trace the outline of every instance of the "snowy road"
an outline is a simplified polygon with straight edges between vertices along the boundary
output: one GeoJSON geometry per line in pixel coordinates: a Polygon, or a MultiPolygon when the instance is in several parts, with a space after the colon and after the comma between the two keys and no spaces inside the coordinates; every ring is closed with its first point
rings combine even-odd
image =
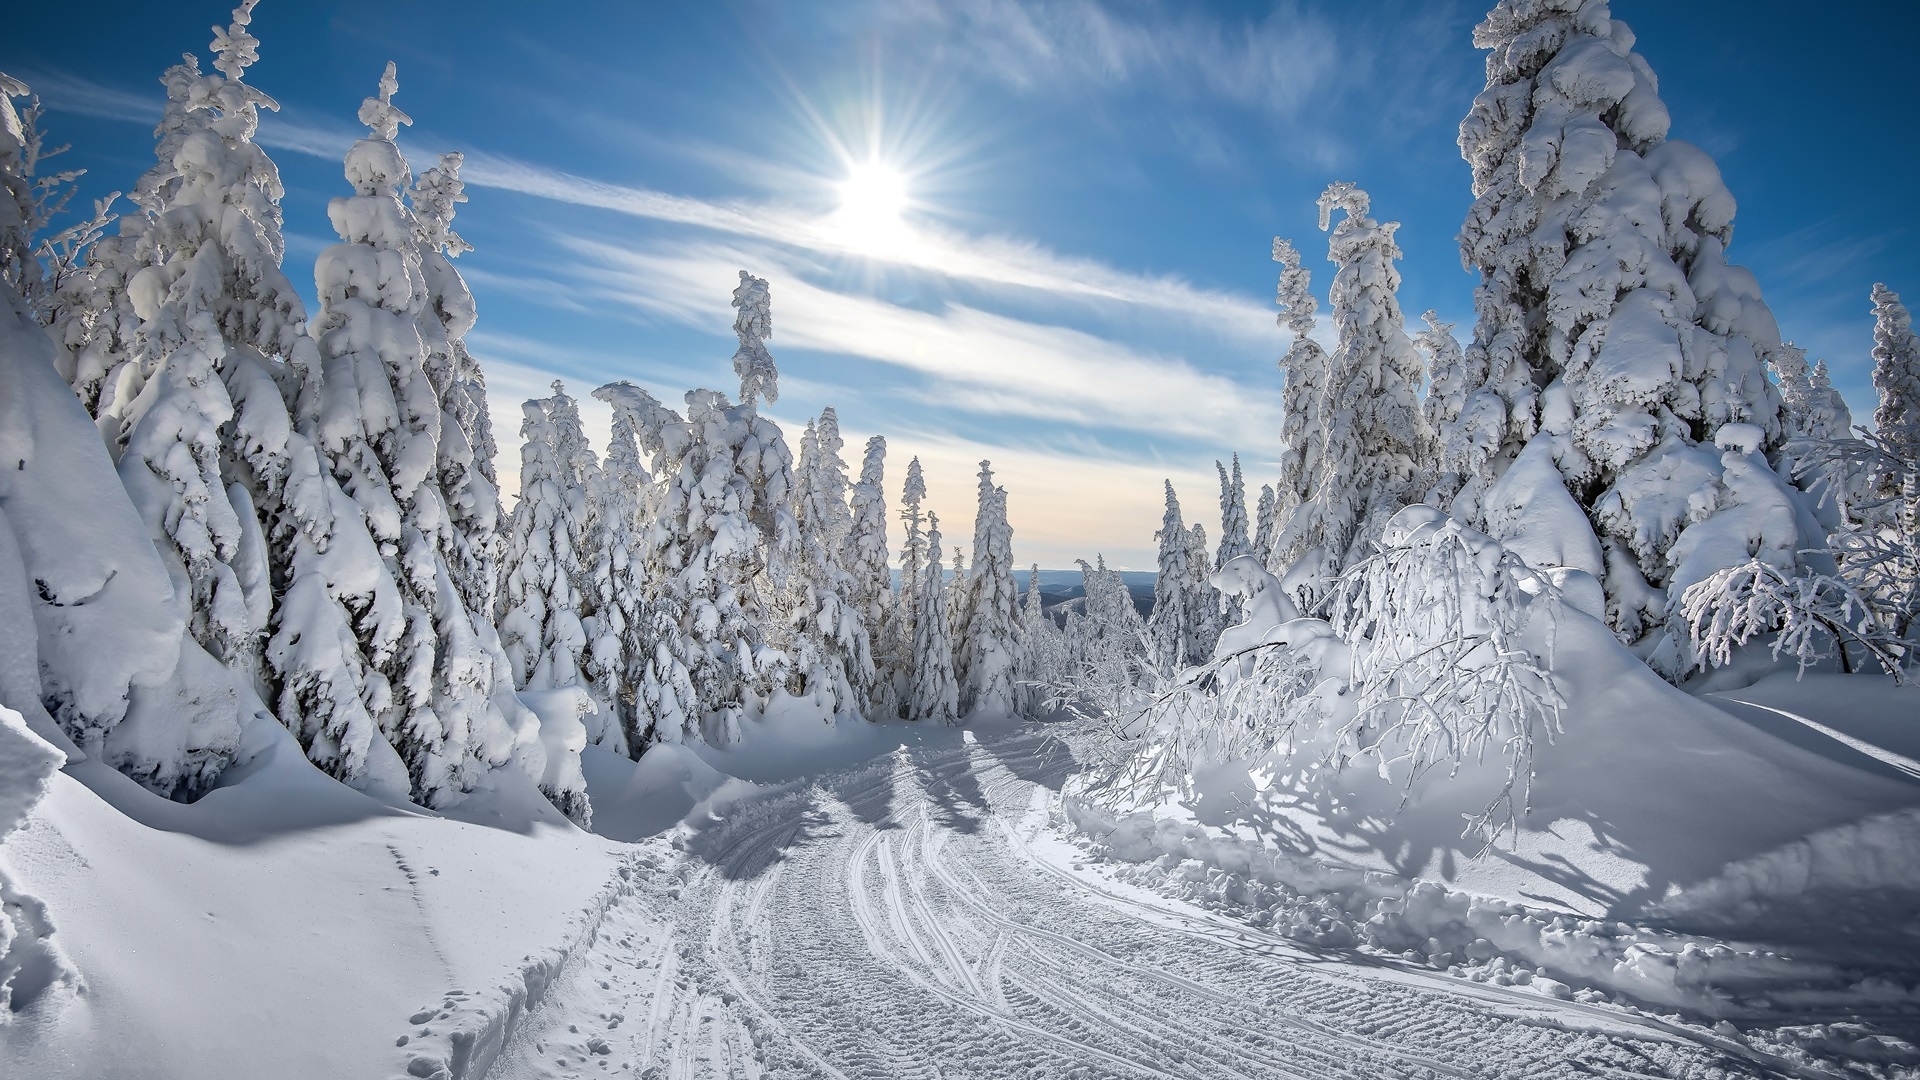
{"type": "Polygon", "coordinates": [[[769,800],[690,840],[683,856],[608,915],[593,944],[573,962],[489,1074],[499,1078],[633,1075],[668,1078],[759,1076],[863,1078],[1062,1077],[1725,1077],[1769,1075],[1697,1031],[1677,1032],[1619,1013],[1308,950],[1286,939],[1072,870],[1065,850],[1045,829],[1045,809],[1068,764],[1062,748],[1026,732],[990,742],[907,747],[871,765],[822,777],[803,792],[769,800]]]}

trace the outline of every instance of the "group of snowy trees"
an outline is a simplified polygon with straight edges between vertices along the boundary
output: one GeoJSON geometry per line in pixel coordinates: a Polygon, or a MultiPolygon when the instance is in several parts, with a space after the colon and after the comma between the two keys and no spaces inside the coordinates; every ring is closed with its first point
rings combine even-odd
{"type": "Polygon", "coordinates": [[[1020,684],[1027,624],[1015,595],[1005,491],[981,462],[974,567],[947,579],[937,516],[923,510],[926,487],[918,458],[909,463],[899,516],[905,531],[897,588],[890,568],[882,436],[867,440],[857,481],[850,476],[837,414],[830,406],[806,423],[796,462],[779,427],[759,412],[778,397],[778,372],[766,342],[773,332],[768,282],[742,271],[734,297],[739,402],[709,388],[689,391],[684,416],[629,381],[610,383],[593,392],[613,409],[612,436],[603,467],[586,443],[576,404],[556,382],[553,396],[524,404],[521,500],[509,523],[499,625],[520,685],[534,689],[585,685],[598,709],[591,741],[635,756],[654,741],[733,741],[749,718],[775,712],[835,720],[892,717],[953,723],[972,715],[1012,716],[1026,704],[1020,684]]]}
{"type": "MultiPolygon", "coordinates": [[[[1261,493],[1252,542],[1239,474],[1221,467],[1223,536],[1211,569],[1251,552],[1304,611],[1329,611],[1346,572],[1380,551],[1384,525],[1407,505],[1434,505],[1550,576],[1572,604],[1589,607],[1671,679],[1728,659],[1748,638],[1765,633],[1806,664],[1827,655],[1849,670],[1870,658],[1898,676],[1914,659],[1913,630],[1920,576],[1915,525],[1920,518],[1920,347],[1896,295],[1874,285],[1876,432],[1857,434],[1826,369],[1782,337],[1751,273],[1726,261],[1735,203],[1706,153],[1667,137],[1669,117],[1631,31],[1599,0],[1501,1],[1474,32],[1487,57],[1487,84],[1461,126],[1460,147],[1473,170],[1475,199],[1459,238],[1465,265],[1479,272],[1474,333],[1464,349],[1434,312],[1410,335],[1398,303],[1396,223],[1373,220],[1367,195],[1350,183],[1331,184],[1319,201],[1335,271],[1329,299],[1336,342],[1331,355],[1311,338],[1318,304],[1294,244],[1276,238],[1280,302],[1294,341],[1286,355],[1279,477],[1261,493]]],[[[1187,534],[1170,484],[1148,649],[1162,671],[1205,662],[1234,597],[1211,588],[1201,534],[1187,534]]]]}
{"type": "Polygon", "coordinates": [[[1474,33],[1487,55],[1487,84],[1459,129],[1476,196],[1459,236],[1464,264],[1479,274],[1474,332],[1464,348],[1434,311],[1410,334],[1398,302],[1396,223],[1375,221],[1366,192],[1335,182],[1319,199],[1321,229],[1330,231],[1332,351],[1313,340],[1319,302],[1293,242],[1275,239],[1282,324],[1289,327],[1278,476],[1259,493],[1252,538],[1239,462],[1219,466],[1222,537],[1210,560],[1202,527],[1188,525],[1169,482],[1152,615],[1135,627],[1104,592],[1105,569],[1087,568],[1087,619],[1068,628],[1068,671],[1055,700],[1112,728],[1114,757],[1091,785],[1132,796],[1190,782],[1201,765],[1280,752],[1330,776],[1359,759],[1409,786],[1427,769],[1470,766],[1490,747],[1506,758],[1505,781],[1469,829],[1488,839],[1524,812],[1534,747],[1556,732],[1564,702],[1552,650],[1569,608],[1601,620],[1663,676],[1679,682],[1708,667],[1828,664],[1909,679],[1920,651],[1920,340],[1896,294],[1873,285],[1875,430],[1857,429],[1822,363],[1783,339],[1751,273],[1726,261],[1735,204],[1708,155],[1667,135],[1669,117],[1631,31],[1599,0],[1501,0],[1474,33]]]}
{"type": "Polygon", "coordinates": [[[857,482],[850,483],[834,411],[810,423],[796,465],[779,428],[759,411],[778,397],[767,283],[743,272],[735,295],[739,399],[696,389],[682,416],[626,382],[595,391],[615,411],[611,444],[596,456],[563,389],[523,407],[520,499],[510,514],[501,505],[483,372],[465,345],[476,303],[452,260],[471,249],[452,227],[463,194],[458,153],[415,175],[395,140],[407,117],[391,63],[358,113],[367,130],[345,155],[346,192],[327,207],[338,239],[313,266],[319,308],[310,314],[285,272],[279,172],[254,138],[273,99],[244,79],[260,45],[248,29],[255,0],[244,0],[214,37],[211,73],[192,54],[166,72],[155,159],[116,218],[111,195],[83,222],[48,236],[77,173],[46,173],[38,107],[20,82],[0,75],[0,561],[0,701],[71,758],[97,756],[162,794],[191,799],[238,757],[249,724],[283,724],[316,767],[359,789],[432,807],[452,805],[499,769],[516,769],[580,824],[590,816],[578,753],[587,740],[636,758],[652,740],[725,739],[785,697],[824,717],[958,718],[1018,711],[1028,669],[1003,491],[983,461],[973,573],[947,583],[917,461],[908,472],[901,587],[889,575],[882,438],[870,439],[857,482]]]}

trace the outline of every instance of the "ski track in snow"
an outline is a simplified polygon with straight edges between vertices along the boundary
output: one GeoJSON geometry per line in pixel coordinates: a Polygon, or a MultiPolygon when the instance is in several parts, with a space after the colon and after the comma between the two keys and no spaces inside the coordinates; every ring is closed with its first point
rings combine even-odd
{"type": "Polygon", "coordinates": [[[1060,748],[1027,732],[984,745],[904,749],[874,764],[828,775],[805,789],[738,808],[732,821],[688,838],[682,855],[607,911],[603,924],[517,1031],[488,1075],[501,1078],[637,1076],[652,1080],[734,1077],[944,1080],[1009,1077],[1165,1078],[1746,1077],[1778,1075],[1703,1030],[1308,949],[1279,936],[1066,870],[1035,852],[1060,748]]]}

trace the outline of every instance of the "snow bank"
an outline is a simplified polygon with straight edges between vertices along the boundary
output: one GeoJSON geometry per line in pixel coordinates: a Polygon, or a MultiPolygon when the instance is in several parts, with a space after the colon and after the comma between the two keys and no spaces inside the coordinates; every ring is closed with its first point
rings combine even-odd
{"type": "Polygon", "coordinates": [[[0,1057],[16,1075],[48,1080],[126,1075],[213,1080],[261,1076],[405,1076],[416,1058],[450,1075],[473,1075],[548,973],[560,968],[622,886],[617,873],[632,850],[573,829],[514,769],[496,770],[492,777],[518,787],[478,790],[458,808],[463,813],[519,814],[512,829],[457,820],[413,807],[389,806],[339,784],[310,764],[293,737],[275,722],[250,725],[244,752],[215,789],[190,806],[162,800],[99,761],[69,767],[5,848],[14,879],[43,899],[88,990],[29,1034],[10,1036],[0,1024],[0,1057]],[[450,1015],[411,1022],[426,1004],[452,1001],[450,1015]]]}
{"type": "MultiPolygon", "coordinates": [[[[0,862],[0,1027],[6,1023],[9,1014],[25,1013],[46,999],[49,991],[78,984],[77,975],[52,937],[52,927],[41,902],[13,888],[4,864],[0,862]]],[[[49,780],[66,759],[59,749],[30,730],[20,713],[0,704],[0,842],[16,829],[44,794],[49,780]]]]}
{"type": "MultiPolygon", "coordinates": [[[[43,701],[75,741],[92,754],[126,715],[133,687],[159,685],[173,672],[185,626],[184,605],[177,602],[167,570],[126,494],[95,427],[76,398],[56,373],[55,352],[49,337],[21,311],[11,289],[0,291],[0,508],[30,592],[39,660],[37,701],[43,701]]],[[[232,750],[215,737],[208,748],[232,750]]],[[[221,735],[237,739],[237,727],[221,735]]]]}
{"type": "Polygon", "coordinates": [[[1478,982],[1529,988],[1546,996],[1587,1001],[1618,999],[1719,1016],[1748,1014],[1784,991],[1831,1003],[1871,996],[1920,1003],[1920,984],[1910,987],[1820,962],[1798,960],[1774,951],[1612,920],[1588,918],[1394,875],[1332,866],[1283,853],[1268,846],[1143,813],[1116,816],[1069,800],[1067,818],[1094,854],[1128,864],[1118,877],[1235,916],[1293,939],[1334,948],[1362,947],[1478,982]]]}

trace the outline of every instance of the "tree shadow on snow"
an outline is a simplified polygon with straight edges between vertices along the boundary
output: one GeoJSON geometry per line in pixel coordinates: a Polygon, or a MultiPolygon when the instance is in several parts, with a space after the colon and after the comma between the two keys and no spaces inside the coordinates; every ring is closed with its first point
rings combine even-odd
{"type": "Polygon", "coordinates": [[[971,834],[979,831],[990,808],[974,771],[971,757],[963,746],[938,750],[916,747],[905,752],[917,782],[928,798],[928,806],[937,824],[956,832],[971,834]]]}

